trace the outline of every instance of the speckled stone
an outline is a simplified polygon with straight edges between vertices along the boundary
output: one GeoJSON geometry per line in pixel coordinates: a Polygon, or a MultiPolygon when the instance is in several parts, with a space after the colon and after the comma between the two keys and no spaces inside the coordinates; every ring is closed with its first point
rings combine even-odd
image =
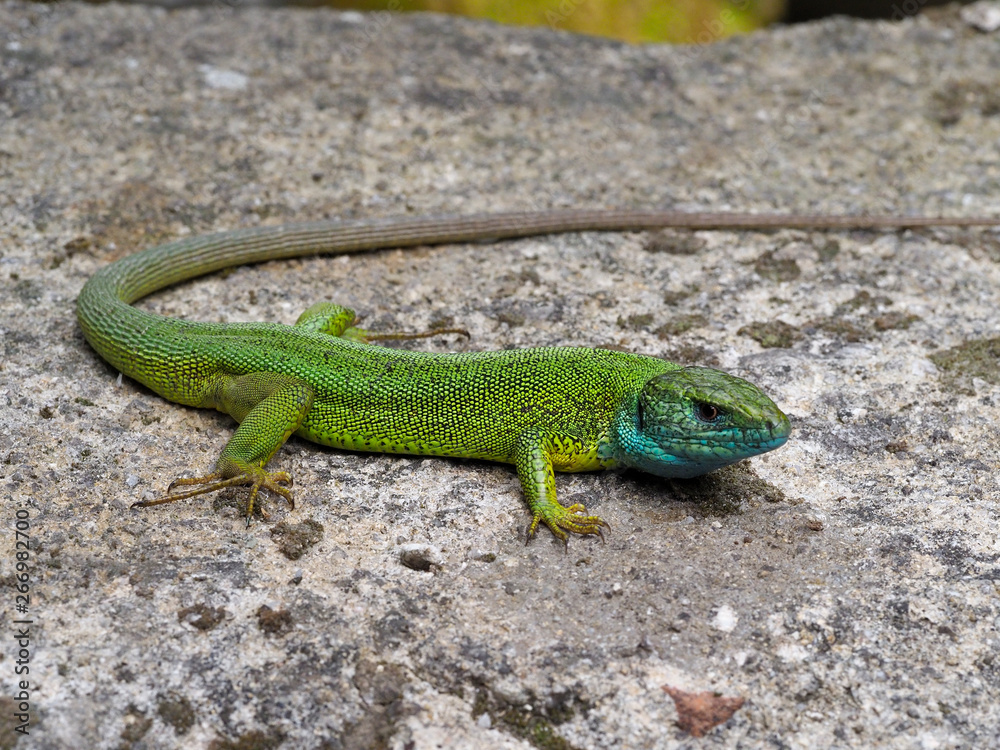
{"type": "Polygon", "coordinates": [[[207,470],[233,429],[227,416],[172,405],[117,374],[89,349],[75,323],[73,299],[95,268],[149,243],[207,231],[319,218],[564,206],[667,205],[685,209],[1000,214],[1000,37],[968,26],[954,9],[896,23],[833,21],[771,30],[701,48],[645,46],[433,16],[244,9],[238,3],[172,11],[137,6],[27,3],[0,1],[0,468],[4,653],[0,674],[4,722],[16,692],[14,618],[31,618],[30,723],[16,748],[675,748],[691,746],[664,686],[696,695],[711,690],[746,703],[702,741],[717,747],[961,748],[1000,745],[1000,374],[992,344],[1000,334],[1000,235],[992,231],[820,232],[797,231],[579,235],[269,264],[212,276],[141,303],[164,314],[214,321],[291,321],[324,298],[360,310],[368,327],[394,330],[458,324],[473,335],[418,343],[438,350],[590,343],[718,366],[758,382],[792,417],[795,433],[783,449],[707,479],[671,482],[630,474],[559,476],[560,496],[609,520],[608,540],[572,539],[567,552],[549,534],[523,545],[528,518],[512,467],[467,461],[346,454],[293,439],[273,463],[296,476],[296,510],[270,502],[271,520],[243,527],[239,492],[138,511],[130,503],[159,495],[173,476],[207,470]],[[23,616],[15,612],[16,512],[28,518],[31,600],[23,616]],[[309,522],[310,543],[292,560],[272,527],[309,522]],[[433,550],[432,565],[406,565],[412,549],[433,550]]]}

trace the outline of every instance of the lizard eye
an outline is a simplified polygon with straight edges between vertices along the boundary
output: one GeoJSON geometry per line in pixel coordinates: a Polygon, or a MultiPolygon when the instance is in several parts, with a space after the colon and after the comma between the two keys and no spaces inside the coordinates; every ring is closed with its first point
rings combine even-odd
{"type": "Polygon", "coordinates": [[[696,404],[696,412],[699,419],[705,422],[714,422],[719,417],[721,413],[718,407],[708,403],[701,402],[696,404]]]}
{"type": "Polygon", "coordinates": [[[637,419],[637,425],[639,431],[643,431],[644,427],[644,408],[641,399],[637,403],[636,411],[637,419]]]}

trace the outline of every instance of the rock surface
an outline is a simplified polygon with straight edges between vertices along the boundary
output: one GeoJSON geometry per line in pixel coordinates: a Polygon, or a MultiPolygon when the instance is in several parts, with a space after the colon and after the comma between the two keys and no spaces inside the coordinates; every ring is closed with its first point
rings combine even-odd
{"type": "Polygon", "coordinates": [[[3,721],[16,712],[15,619],[30,618],[29,736],[3,726],[3,748],[663,748],[692,746],[683,726],[704,728],[707,747],[984,747],[1000,745],[1000,364],[1000,235],[990,231],[590,234],[270,264],[185,284],[141,303],[165,314],[204,320],[293,320],[317,299],[355,306],[376,329],[420,329],[453,321],[473,335],[420,343],[432,349],[602,344],[721,367],[755,380],[792,416],[796,433],[782,450],[706,479],[672,483],[629,474],[560,476],[562,501],[584,501],[613,525],[608,540],[572,539],[567,552],[546,533],[525,546],[526,512],[511,468],[475,462],[342,454],[293,439],[274,464],[296,474],[297,509],[270,502],[271,519],[243,527],[238,493],[139,511],[130,503],[157,496],[178,473],[207,471],[233,428],[228,416],[171,405],[110,369],[86,346],[72,304],[84,280],[100,266],[150,243],[203,232],[308,219],[541,207],[613,205],[768,211],[1000,214],[1000,37],[971,29],[954,10],[891,24],[837,20],[756,34],[701,48],[644,47],[442,17],[214,8],[168,12],[143,6],[2,3],[0,7],[0,489],[3,505],[3,721]],[[16,519],[30,538],[30,605],[16,614],[16,519]],[[715,692],[734,715],[711,729],[691,706],[712,706],[715,692]]]}

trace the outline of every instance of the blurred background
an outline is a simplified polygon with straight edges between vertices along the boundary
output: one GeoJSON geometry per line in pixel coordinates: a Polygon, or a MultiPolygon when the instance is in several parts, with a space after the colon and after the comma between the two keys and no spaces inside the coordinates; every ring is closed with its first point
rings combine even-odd
{"type": "MultiPolygon", "coordinates": [[[[949,0],[215,0],[229,5],[251,4],[324,6],[371,11],[435,11],[489,19],[504,23],[547,26],[575,32],[611,37],[630,42],[708,43],[733,34],[743,33],[777,22],[793,23],[839,14],[868,18],[888,18],[899,20],[938,5],[945,5],[949,0]]],[[[191,0],[165,1],[164,5],[191,4],[191,0]]]]}

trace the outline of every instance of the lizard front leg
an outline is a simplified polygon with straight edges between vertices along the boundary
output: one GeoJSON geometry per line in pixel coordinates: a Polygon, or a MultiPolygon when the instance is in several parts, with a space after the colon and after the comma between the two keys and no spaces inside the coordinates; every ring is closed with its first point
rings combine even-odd
{"type": "Polygon", "coordinates": [[[563,507],[557,500],[554,474],[553,457],[560,456],[570,448],[570,453],[580,453],[579,438],[537,430],[531,430],[519,435],[513,456],[522,488],[532,514],[532,519],[527,532],[527,542],[533,537],[540,523],[544,523],[558,539],[568,544],[568,532],[584,535],[595,534],[603,537],[602,528],[611,528],[601,517],[586,515],[586,508],[581,503],[563,507]]]}
{"type": "Polygon", "coordinates": [[[214,399],[216,408],[232,415],[240,424],[220,455],[214,472],[205,476],[175,479],[168,487],[166,496],[152,500],[137,502],[132,507],[148,507],[208,493],[230,486],[251,486],[246,513],[249,525],[258,491],[262,488],[281,496],[294,508],[294,501],[291,493],[292,477],[288,472],[269,472],[263,469],[276,452],[301,425],[312,405],[314,394],[313,387],[298,378],[267,372],[258,372],[240,376],[225,377],[217,383],[214,399]],[[169,494],[178,486],[193,486],[197,488],[175,494],[169,494]]]}

